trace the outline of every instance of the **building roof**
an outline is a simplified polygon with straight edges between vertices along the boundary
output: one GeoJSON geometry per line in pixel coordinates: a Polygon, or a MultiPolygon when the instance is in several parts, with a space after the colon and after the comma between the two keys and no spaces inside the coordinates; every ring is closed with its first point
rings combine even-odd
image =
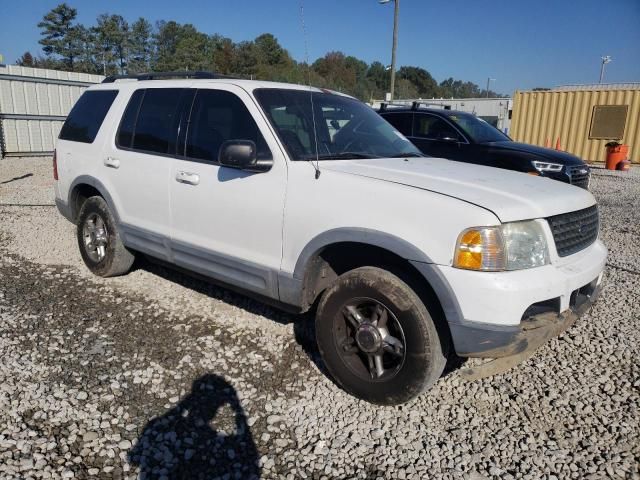
{"type": "Polygon", "coordinates": [[[614,83],[592,84],[572,84],[557,86],[551,89],[554,91],[564,91],[587,90],[636,90],[640,89],[640,82],[630,82],[626,83],[614,83]]]}

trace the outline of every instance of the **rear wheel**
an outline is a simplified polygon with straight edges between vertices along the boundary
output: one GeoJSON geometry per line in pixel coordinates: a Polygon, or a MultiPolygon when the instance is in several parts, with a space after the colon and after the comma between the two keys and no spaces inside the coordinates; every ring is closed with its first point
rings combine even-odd
{"type": "Polygon", "coordinates": [[[343,274],[324,294],[318,307],[316,322],[316,335],[319,349],[327,368],[338,384],[350,393],[369,402],[388,405],[403,403],[415,397],[430,387],[440,377],[446,362],[435,325],[427,309],[414,291],[398,277],[383,269],[372,267],[362,267],[343,274]]]}
{"type": "Polygon", "coordinates": [[[82,206],[78,217],[77,230],[77,239],[82,258],[86,266],[96,275],[106,277],[121,275],[129,271],[135,258],[133,254],[124,246],[118,232],[115,220],[106,202],[102,197],[94,196],[86,200],[82,206]]]}

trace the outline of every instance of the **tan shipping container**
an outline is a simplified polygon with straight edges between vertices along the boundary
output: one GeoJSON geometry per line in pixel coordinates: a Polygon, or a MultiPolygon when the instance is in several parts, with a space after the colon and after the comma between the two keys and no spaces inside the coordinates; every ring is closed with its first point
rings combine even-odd
{"type": "Polygon", "coordinates": [[[613,140],[629,145],[629,159],[635,163],[640,163],[640,85],[628,84],[616,89],[614,85],[602,85],[569,87],[547,91],[515,91],[510,134],[513,140],[543,146],[548,142],[554,148],[559,137],[561,149],[576,155],[589,162],[605,160],[606,152],[605,144],[613,140]]]}

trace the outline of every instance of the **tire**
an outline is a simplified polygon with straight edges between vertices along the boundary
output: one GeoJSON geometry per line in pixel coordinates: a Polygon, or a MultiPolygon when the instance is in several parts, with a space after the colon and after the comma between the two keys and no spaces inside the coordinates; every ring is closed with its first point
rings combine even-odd
{"type": "Polygon", "coordinates": [[[113,216],[107,204],[103,198],[98,196],[93,196],[86,200],[82,206],[78,217],[77,228],[77,236],[78,244],[83,261],[90,271],[99,277],[111,277],[124,274],[129,271],[135,259],[134,255],[123,245],[113,216]],[[93,230],[93,237],[90,236],[93,230]]]}
{"type": "Polygon", "coordinates": [[[316,336],[319,350],[326,367],[339,386],[356,397],[375,404],[386,405],[395,405],[407,402],[430,388],[442,374],[446,363],[438,333],[429,312],[417,294],[402,280],[388,271],[374,267],[361,267],[341,275],[323,295],[318,306],[316,321],[316,336]],[[401,349],[397,339],[403,344],[401,349]]]}

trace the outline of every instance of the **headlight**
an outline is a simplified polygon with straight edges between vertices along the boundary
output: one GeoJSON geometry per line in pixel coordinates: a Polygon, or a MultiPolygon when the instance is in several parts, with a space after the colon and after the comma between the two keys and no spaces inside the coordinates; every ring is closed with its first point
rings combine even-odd
{"type": "Polygon", "coordinates": [[[508,223],[498,226],[470,228],[462,232],[458,239],[454,256],[454,267],[465,269],[488,271],[515,270],[530,268],[549,264],[549,257],[547,245],[541,226],[537,221],[524,221],[508,223]]]}
{"type": "Polygon", "coordinates": [[[532,161],[531,163],[536,170],[540,172],[559,172],[563,170],[563,165],[561,164],[537,161],[532,161]]]}

